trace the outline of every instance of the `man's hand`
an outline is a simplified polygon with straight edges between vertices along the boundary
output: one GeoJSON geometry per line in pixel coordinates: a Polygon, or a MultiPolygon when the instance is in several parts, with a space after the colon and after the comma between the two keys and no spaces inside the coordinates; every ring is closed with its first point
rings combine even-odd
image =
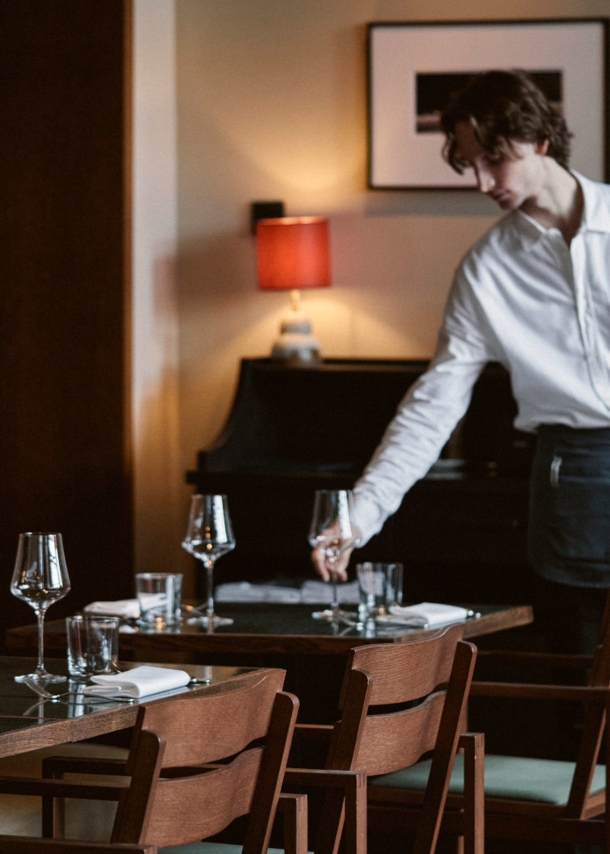
{"type": "Polygon", "coordinates": [[[314,548],[311,553],[311,559],[315,570],[324,581],[330,581],[333,575],[337,581],[343,582],[347,580],[347,568],[354,546],[350,546],[335,558],[329,556],[323,548],[314,548]]]}
{"type": "Polygon", "coordinates": [[[334,579],[339,582],[347,582],[347,568],[352,552],[359,544],[361,540],[361,534],[358,528],[352,524],[348,539],[342,536],[336,524],[327,528],[317,539],[319,545],[312,550],[311,559],[315,570],[325,582],[334,579]]]}

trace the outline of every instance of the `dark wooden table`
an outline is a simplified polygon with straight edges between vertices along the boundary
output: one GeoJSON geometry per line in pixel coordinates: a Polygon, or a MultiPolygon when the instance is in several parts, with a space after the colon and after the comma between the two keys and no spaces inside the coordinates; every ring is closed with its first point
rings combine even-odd
{"type": "MultiPolygon", "coordinates": [[[[88,701],[78,691],[60,702],[42,699],[25,684],[13,681],[15,675],[31,672],[35,663],[33,660],[4,655],[0,659],[0,757],[12,756],[29,751],[105,735],[132,727],[136,720],[139,705],[151,703],[187,693],[219,693],[239,687],[261,677],[261,668],[181,665],[182,669],[199,678],[211,679],[209,684],[200,684],[140,699],[132,703],[103,701],[99,703],[88,701]]],[[[52,684],[49,688],[53,693],[62,693],[69,689],[76,692],[76,683],[72,681],[52,684]]],[[[52,672],[66,673],[64,660],[46,662],[52,672]]],[[[126,669],[136,666],[134,662],[120,665],[126,669]]]]}
{"type": "MultiPolygon", "coordinates": [[[[300,721],[324,724],[334,719],[347,651],[357,645],[375,643],[394,643],[421,637],[433,631],[396,626],[372,634],[349,627],[335,632],[331,624],[311,618],[316,605],[264,603],[217,603],[219,614],[234,618],[233,625],[220,628],[210,635],[201,627],[184,623],[177,629],[158,631],[125,625],[120,635],[119,656],[124,660],[153,660],[158,662],[261,667],[281,667],[287,671],[286,688],[299,696],[301,703],[300,721]]],[[[464,636],[470,639],[529,624],[534,618],[530,605],[466,605],[469,609],[481,614],[479,618],[466,620],[464,636]]],[[[36,626],[23,626],[7,632],[7,650],[15,654],[33,654],[36,647],[36,626]]],[[[45,648],[53,655],[64,655],[66,646],[64,621],[54,621],[45,626],[45,648]]]]}

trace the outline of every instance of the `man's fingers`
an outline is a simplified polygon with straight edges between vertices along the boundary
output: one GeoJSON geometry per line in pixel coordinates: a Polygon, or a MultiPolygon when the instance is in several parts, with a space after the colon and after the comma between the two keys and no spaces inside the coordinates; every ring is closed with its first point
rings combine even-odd
{"type": "Polygon", "coordinates": [[[339,581],[343,582],[347,580],[347,569],[353,548],[348,549],[344,552],[336,559],[330,561],[328,555],[320,548],[312,549],[311,558],[315,570],[324,581],[331,581],[333,576],[339,581]]]}
{"type": "Polygon", "coordinates": [[[344,582],[347,581],[347,565],[349,558],[342,555],[333,566],[333,573],[338,581],[344,582]]]}
{"type": "Polygon", "coordinates": [[[313,549],[311,553],[311,559],[315,570],[325,582],[330,580],[330,574],[327,568],[326,561],[326,555],[322,549],[313,549]]]}

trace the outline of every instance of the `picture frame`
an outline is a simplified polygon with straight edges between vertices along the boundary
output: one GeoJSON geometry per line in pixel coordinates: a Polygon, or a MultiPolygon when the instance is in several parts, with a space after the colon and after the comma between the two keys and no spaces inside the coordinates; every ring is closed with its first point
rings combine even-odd
{"type": "Polygon", "coordinates": [[[368,128],[368,188],[373,189],[472,189],[476,186],[473,174],[458,175],[442,158],[444,135],[440,129],[439,114],[451,92],[460,87],[473,75],[487,70],[519,68],[531,73],[543,90],[559,103],[573,137],[570,167],[594,180],[607,181],[609,169],[608,148],[608,18],[583,18],[552,20],[432,22],[372,22],[367,28],[368,128]]]}

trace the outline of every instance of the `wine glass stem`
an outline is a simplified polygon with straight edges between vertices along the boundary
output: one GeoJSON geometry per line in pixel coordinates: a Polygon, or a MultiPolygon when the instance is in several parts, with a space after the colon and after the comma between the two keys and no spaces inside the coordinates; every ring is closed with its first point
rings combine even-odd
{"type": "Polygon", "coordinates": [[[332,593],[331,610],[334,612],[338,611],[339,606],[338,599],[337,582],[336,575],[333,574],[331,577],[332,593]]]}
{"type": "Polygon", "coordinates": [[[333,550],[330,555],[329,568],[332,595],[331,608],[333,618],[338,618],[339,614],[338,592],[337,585],[337,580],[336,565],[340,552],[337,550],[333,550]]]}
{"type": "Polygon", "coordinates": [[[37,609],[36,612],[38,627],[38,658],[36,671],[41,674],[45,673],[44,658],[44,621],[45,613],[43,609],[37,609]]]}
{"type": "Polygon", "coordinates": [[[214,563],[213,561],[207,561],[205,565],[206,569],[207,596],[206,597],[206,615],[208,619],[208,622],[213,621],[214,615],[213,577],[214,563]]]}

